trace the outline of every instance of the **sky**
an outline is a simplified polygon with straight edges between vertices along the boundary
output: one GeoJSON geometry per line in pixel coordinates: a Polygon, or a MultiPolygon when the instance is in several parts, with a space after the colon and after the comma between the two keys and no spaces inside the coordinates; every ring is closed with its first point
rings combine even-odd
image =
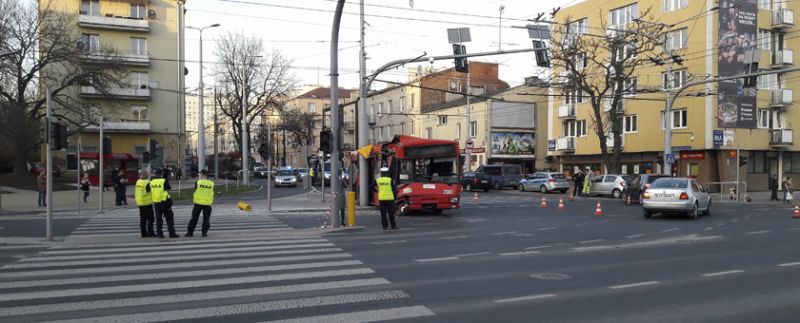
{"type": "MultiPolygon", "coordinates": [[[[524,26],[541,12],[549,12],[555,7],[573,5],[581,0],[365,0],[365,20],[367,24],[365,35],[368,74],[389,61],[416,57],[426,53],[435,56],[452,54],[452,48],[447,39],[447,28],[469,27],[473,41],[464,44],[470,53],[498,50],[499,38],[504,50],[530,48],[532,44],[525,29],[515,28],[524,26]],[[500,6],[504,7],[500,23],[500,6]]],[[[203,33],[204,79],[207,87],[213,85],[213,79],[209,76],[216,59],[214,52],[217,37],[226,33],[242,32],[262,39],[267,50],[277,50],[292,61],[292,71],[301,84],[329,86],[329,76],[331,27],[337,0],[187,0],[186,26],[200,27],[218,23],[221,27],[208,29],[203,33]]],[[[339,39],[339,86],[349,88],[358,88],[359,47],[359,0],[352,0],[345,3],[339,39]]],[[[482,61],[499,63],[500,78],[513,86],[522,84],[524,77],[539,74],[532,52],[498,56],[490,56],[472,59],[482,61]]],[[[196,88],[198,80],[199,39],[197,30],[186,30],[187,87],[196,88]]],[[[378,78],[402,83],[407,80],[407,68],[416,68],[418,64],[427,67],[430,63],[424,62],[385,72],[378,78]]],[[[435,62],[432,67],[436,70],[453,67],[452,60],[435,62]]],[[[387,84],[376,82],[372,89],[384,88],[387,84]]]]}

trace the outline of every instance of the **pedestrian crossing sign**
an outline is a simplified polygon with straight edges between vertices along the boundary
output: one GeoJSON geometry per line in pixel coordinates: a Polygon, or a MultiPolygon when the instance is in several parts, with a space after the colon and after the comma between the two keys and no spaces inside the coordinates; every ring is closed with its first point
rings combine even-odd
{"type": "Polygon", "coordinates": [[[358,149],[358,153],[365,158],[368,158],[372,149],[373,145],[372,144],[368,144],[358,149]]]}

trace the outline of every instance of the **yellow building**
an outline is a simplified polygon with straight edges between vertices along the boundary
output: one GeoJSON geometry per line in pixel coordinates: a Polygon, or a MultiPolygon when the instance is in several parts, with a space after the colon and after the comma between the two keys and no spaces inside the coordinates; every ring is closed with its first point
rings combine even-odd
{"type": "MultiPolygon", "coordinates": [[[[39,0],[41,6],[75,15],[75,27],[83,35],[80,44],[86,53],[83,59],[96,64],[105,64],[107,53],[100,49],[113,48],[127,70],[127,78],[121,87],[110,89],[109,93],[100,93],[90,84],[83,84],[72,89],[70,95],[77,101],[96,109],[96,113],[104,117],[104,135],[112,139],[112,152],[140,154],[146,151],[149,137],[158,141],[158,157],[152,162],[156,165],[169,164],[183,167],[185,151],[184,96],[181,91],[184,87],[183,44],[184,17],[183,0],[39,0]]],[[[96,152],[99,148],[99,130],[97,126],[89,125],[82,132],[72,135],[66,157],[68,161],[74,161],[77,137],[81,137],[84,152],[96,152]]]]}
{"type": "MultiPolygon", "coordinates": [[[[793,12],[798,3],[774,0],[733,0],[723,1],[701,0],[589,0],[560,10],[555,18],[558,23],[566,22],[577,37],[602,37],[630,28],[635,20],[669,25],[666,50],[682,59],[681,64],[673,64],[672,82],[667,81],[666,66],[652,63],[641,65],[631,80],[634,88],[656,90],[627,93],[621,108],[623,112],[622,172],[629,174],[662,172],[659,163],[664,156],[664,130],[667,123],[673,131],[671,153],[675,160],[672,172],[680,176],[694,176],[709,187],[716,188],[715,182],[736,181],[737,161],[731,152],[739,148],[748,161],[740,170],[741,180],[747,182],[748,190],[766,190],[768,175],[781,177],[800,175],[800,147],[794,143],[793,123],[800,121],[800,113],[791,106],[793,89],[799,86],[787,73],[759,76],[756,82],[708,83],[689,88],[675,100],[671,118],[664,118],[665,102],[670,82],[675,89],[688,82],[701,80],[706,77],[777,69],[793,65],[793,48],[798,48],[800,40],[783,36],[795,31],[793,12]]],[[[590,167],[601,172],[607,171],[600,157],[600,145],[592,123],[591,108],[586,98],[566,87],[552,89],[548,110],[550,155],[560,164],[563,171],[571,172],[577,167],[590,167]]],[[[649,53],[636,53],[646,57],[649,53]]],[[[555,34],[558,40],[564,35],[555,34]]]]}

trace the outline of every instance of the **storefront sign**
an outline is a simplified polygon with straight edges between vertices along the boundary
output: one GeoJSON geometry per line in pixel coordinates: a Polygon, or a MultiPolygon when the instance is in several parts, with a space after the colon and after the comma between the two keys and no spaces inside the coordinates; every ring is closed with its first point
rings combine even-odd
{"type": "MultiPolygon", "coordinates": [[[[470,153],[473,154],[480,153],[484,153],[486,152],[486,148],[484,147],[477,147],[479,148],[474,148],[470,149],[470,153]]],[[[460,151],[460,154],[463,155],[465,154],[465,149],[462,148],[460,151]]]]}
{"type": "Polygon", "coordinates": [[[728,152],[727,150],[726,156],[727,158],[736,159],[738,156],[738,154],[736,150],[729,150],[728,152]]]}
{"type": "MultiPolygon", "coordinates": [[[[756,49],[756,27],[757,7],[756,0],[725,0],[719,9],[718,72],[719,76],[727,76],[746,73],[753,68],[747,63],[756,49]]],[[[745,78],[724,81],[720,81],[718,85],[718,128],[756,128],[756,87],[744,87],[745,78]]]]}
{"type": "Polygon", "coordinates": [[[534,146],[535,148],[534,134],[530,133],[516,132],[491,132],[491,158],[534,158],[534,146]]]}
{"type": "Polygon", "coordinates": [[[680,155],[680,159],[685,160],[701,160],[706,158],[705,152],[700,151],[702,152],[681,152],[680,155]]]}

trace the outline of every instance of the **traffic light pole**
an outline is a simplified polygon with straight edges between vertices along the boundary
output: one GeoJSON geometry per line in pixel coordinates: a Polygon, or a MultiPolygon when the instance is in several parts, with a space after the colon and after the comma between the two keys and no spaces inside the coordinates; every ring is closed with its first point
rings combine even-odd
{"type": "Polygon", "coordinates": [[[271,206],[272,206],[271,184],[272,178],[272,163],[271,165],[272,155],[268,152],[271,148],[271,123],[267,121],[267,140],[268,144],[267,163],[267,169],[268,169],[266,186],[267,196],[267,210],[270,211],[272,210],[271,206]]]}
{"type": "Polygon", "coordinates": [[[46,208],[46,241],[53,241],[52,230],[53,202],[52,195],[53,181],[52,177],[53,172],[52,161],[52,147],[53,141],[52,137],[51,106],[51,93],[50,89],[46,87],[46,119],[45,124],[46,128],[45,132],[46,150],[46,174],[45,172],[46,179],[45,202],[47,203],[46,208]]]}
{"type": "Polygon", "coordinates": [[[103,214],[103,196],[105,176],[104,169],[104,140],[103,131],[104,117],[100,116],[99,135],[100,146],[99,153],[99,173],[98,179],[99,195],[99,201],[98,214],[103,214]]]}
{"type": "Polygon", "coordinates": [[[81,148],[82,144],[80,135],[79,137],[78,135],[76,157],[77,163],[77,212],[80,216],[81,210],[81,167],[80,160],[81,148]]]}

